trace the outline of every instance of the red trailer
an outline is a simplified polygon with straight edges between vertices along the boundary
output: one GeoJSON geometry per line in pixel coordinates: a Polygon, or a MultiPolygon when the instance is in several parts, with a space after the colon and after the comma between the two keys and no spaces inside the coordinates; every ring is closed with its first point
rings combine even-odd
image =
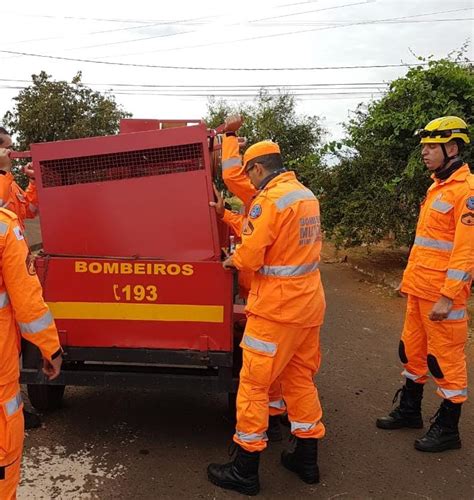
{"type": "Polygon", "coordinates": [[[234,275],[222,268],[223,251],[229,247],[229,233],[208,203],[213,197],[214,132],[199,121],[122,120],[120,135],[31,144],[31,155],[37,178],[43,246],[35,262],[46,300],[56,320],[64,353],[63,372],[57,380],[49,383],[41,372],[39,351],[31,344],[24,342],[21,381],[26,383],[32,404],[42,410],[60,406],[65,385],[157,385],[196,382],[205,390],[218,390],[234,394],[240,362],[234,325],[243,321],[242,307],[234,306],[234,275]]]}

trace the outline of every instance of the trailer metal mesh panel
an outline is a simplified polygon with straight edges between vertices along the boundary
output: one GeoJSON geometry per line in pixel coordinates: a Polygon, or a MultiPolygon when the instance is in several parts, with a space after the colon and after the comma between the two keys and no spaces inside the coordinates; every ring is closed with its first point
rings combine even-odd
{"type": "Polygon", "coordinates": [[[52,160],[44,160],[40,162],[42,182],[44,188],[90,183],[111,181],[125,179],[178,173],[204,169],[204,153],[202,143],[189,144],[134,151],[52,160]]]}

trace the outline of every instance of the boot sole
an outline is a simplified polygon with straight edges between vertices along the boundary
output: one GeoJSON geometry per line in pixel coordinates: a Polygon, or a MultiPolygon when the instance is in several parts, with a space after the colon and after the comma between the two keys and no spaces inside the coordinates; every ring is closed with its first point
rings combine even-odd
{"type": "Polygon", "coordinates": [[[237,486],[233,483],[227,482],[221,482],[217,480],[211,475],[208,472],[208,478],[210,482],[219,487],[228,490],[232,490],[245,495],[252,496],[256,496],[260,490],[260,486],[252,488],[248,488],[241,486],[237,486]]]}
{"type": "Polygon", "coordinates": [[[420,429],[424,426],[423,422],[419,422],[398,424],[386,424],[377,420],[376,423],[376,427],[380,429],[387,430],[396,430],[404,428],[420,429]]]}
{"type": "Polygon", "coordinates": [[[450,450],[461,449],[462,446],[461,441],[454,443],[446,443],[437,447],[429,448],[425,448],[422,446],[418,445],[416,441],[415,440],[414,446],[416,450],[431,453],[429,452],[436,453],[450,450]]]}

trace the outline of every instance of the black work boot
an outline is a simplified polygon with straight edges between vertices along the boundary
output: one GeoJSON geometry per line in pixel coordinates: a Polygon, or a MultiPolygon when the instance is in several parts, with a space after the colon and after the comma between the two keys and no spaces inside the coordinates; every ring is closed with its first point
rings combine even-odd
{"type": "Polygon", "coordinates": [[[258,494],[260,488],[258,472],[260,452],[249,452],[236,444],[236,454],[234,460],[229,463],[221,465],[217,464],[210,464],[207,469],[208,477],[211,482],[217,486],[226,489],[234,490],[243,494],[252,496],[258,494]]]}
{"type": "Polygon", "coordinates": [[[266,431],[269,442],[278,442],[282,441],[283,437],[281,428],[280,423],[280,415],[276,415],[274,416],[269,416],[269,422],[267,431],[266,431]]]}
{"type": "Polygon", "coordinates": [[[439,409],[432,419],[433,423],[427,433],[422,437],[416,440],[414,444],[415,448],[420,451],[431,452],[440,452],[451,449],[457,449],[461,448],[461,441],[458,429],[458,424],[461,412],[462,403],[454,403],[448,400],[443,400],[439,409]]]}
{"type": "Polygon", "coordinates": [[[296,437],[296,449],[292,452],[284,450],[281,455],[281,462],[284,467],[289,470],[296,473],[305,483],[312,484],[319,483],[319,470],[317,462],[317,444],[318,440],[314,438],[303,439],[303,438],[296,437]]]}
{"type": "Polygon", "coordinates": [[[407,379],[405,385],[397,391],[392,402],[394,404],[401,392],[400,404],[390,412],[388,416],[381,417],[376,420],[376,426],[381,429],[385,429],[392,430],[406,427],[411,428],[423,428],[423,422],[421,412],[421,403],[423,395],[424,384],[420,384],[416,383],[410,379],[407,379]]]}
{"type": "Polygon", "coordinates": [[[41,421],[40,416],[36,414],[23,409],[24,423],[25,430],[35,429],[41,427],[41,421]]]}

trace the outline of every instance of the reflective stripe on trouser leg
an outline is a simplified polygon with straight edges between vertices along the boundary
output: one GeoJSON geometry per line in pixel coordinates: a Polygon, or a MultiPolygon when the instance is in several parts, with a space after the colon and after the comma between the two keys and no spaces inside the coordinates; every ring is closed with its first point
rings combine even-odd
{"type": "Polygon", "coordinates": [[[317,389],[313,381],[320,364],[319,327],[302,329],[300,333],[301,344],[280,376],[283,392],[283,396],[287,405],[288,415],[291,425],[291,432],[295,435],[302,438],[322,438],[325,434],[325,428],[322,422],[322,410],[317,389]]]}
{"type": "Polygon", "coordinates": [[[5,422],[0,422],[0,432],[8,431],[8,436],[0,435],[0,443],[8,443],[8,449],[0,452],[0,465],[4,478],[0,480],[0,499],[12,499],[16,498],[16,491],[19,483],[20,477],[21,456],[23,447],[24,427],[22,404],[12,403],[21,401],[18,396],[20,389],[18,381],[6,385],[0,386],[0,399],[1,403],[4,408],[0,411],[0,419],[4,419],[5,422]],[[8,404],[9,412],[12,411],[7,418],[6,407],[7,402],[8,404]],[[5,424],[8,417],[8,426],[5,424]]]}
{"type": "Polygon", "coordinates": [[[416,296],[409,295],[407,301],[407,305],[399,352],[404,368],[402,375],[418,383],[425,383],[428,378],[427,351],[427,334],[421,316],[419,300],[416,296]]]}
{"type": "Polygon", "coordinates": [[[451,316],[458,319],[438,321],[430,321],[428,315],[435,303],[420,299],[420,308],[422,315],[424,327],[428,334],[428,365],[433,379],[438,387],[438,395],[455,403],[461,403],[467,400],[467,374],[465,350],[468,330],[467,321],[467,316],[456,312],[465,310],[465,305],[456,305],[451,316]]]}
{"type": "MultiPolygon", "coordinates": [[[[251,315],[248,317],[244,338],[252,340],[240,343],[243,350],[243,361],[237,397],[237,415],[236,432],[233,438],[235,442],[248,451],[253,452],[263,450],[266,446],[266,437],[265,432],[268,426],[269,404],[269,389],[273,382],[278,379],[282,382],[280,376],[292,359],[297,351],[306,349],[304,343],[308,330],[314,332],[317,328],[307,329],[295,328],[251,315]],[[266,345],[273,345],[276,349],[267,349],[266,345]],[[258,351],[259,344],[264,350],[258,351]]],[[[297,382],[292,396],[293,406],[298,405],[300,386],[297,382]]],[[[312,351],[304,354],[312,358],[313,370],[317,360],[316,349],[312,347],[312,351]]],[[[315,393],[310,371],[304,385],[312,387],[315,393]]],[[[318,420],[316,407],[313,412],[313,424],[318,420]]],[[[289,410],[288,400],[283,396],[289,410]]],[[[317,430],[322,435],[321,428],[317,430]]],[[[303,416],[307,413],[300,411],[303,416]]],[[[299,416],[298,409],[295,413],[299,416]]]]}
{"type": "Polygon", "coordinates": [[[269,391],[269,412],[270,416],[283,415],[286,411],[286,405],[282,397],[282,393],[281,384],[277,378],[271,385],[269,391]]]}

